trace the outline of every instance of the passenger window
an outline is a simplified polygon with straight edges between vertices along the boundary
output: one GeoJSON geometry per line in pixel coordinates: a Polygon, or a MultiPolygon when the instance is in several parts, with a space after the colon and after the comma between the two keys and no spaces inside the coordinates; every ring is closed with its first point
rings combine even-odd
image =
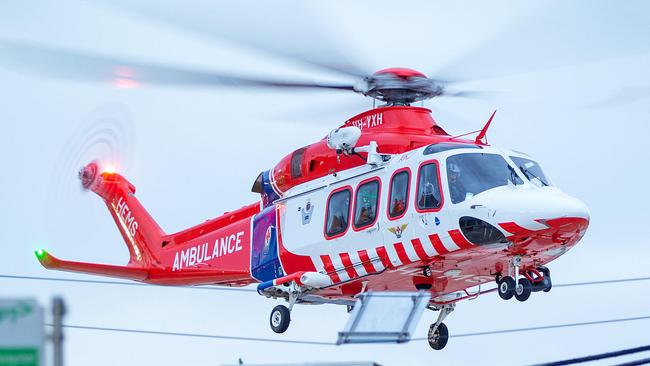
{"type": "Polygon", "coordinates": [[[441,191],[439,182],[438,167],[437,163],[432,162],[422,166],[421,167],[418,174],[417,201],[417,208],[420,210],[433,210],[441,207],[442,199],[441,191]]]}
{"type": "Polygon", "coordinates": [[[408,203],[408,199],[410,180],[410,172],[407,170],[403,170],[393,176],[390,183],[389,204],[389,210],[388,214],[391,219],[400,217],[405,213],[408,203]]]}
{"type": "Polygon", "coordinates": [[[327,205],[326,228],[326,237],[335,237],[345,232],[348,228],[351,193],[351,189],[346,188],[335,192],[330,195],[327,205]]]}
{"type": "Polygon", "coordinates": [[[377,216],[377,209],[379,197],[379,180],[374,179],[360,185],[356,191],[355,202],[354,229],[360,229],[371,226],[375,223],[377,216]]]}

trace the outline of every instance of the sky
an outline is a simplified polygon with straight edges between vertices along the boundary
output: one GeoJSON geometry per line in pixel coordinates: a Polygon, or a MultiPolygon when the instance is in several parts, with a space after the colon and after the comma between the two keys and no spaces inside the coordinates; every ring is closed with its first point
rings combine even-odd
{"type": "MultiPolygon", "coordinates": [[[[389,66],[411,67],[442,80],[460,81],[449,87],[491,92],[487,99],[441,98],[425,102],[440,125],[453,135],[480,129],[494,109],[498,110],[487,137],[491,144],[532,154],[561,189],[588,204],[592,220],[586,235],[576,247],[549,265],[555,284],[649,276],[650,244],[645,234],[650,198],[645,187],[650,177],[647,142],[650,131],[650,47],[649,4],[641,2],[590,1],[558,2],[512,1],[447,3],[406,1],[398,5],[380,1],[258,4],[199,1],[181,5],[169,2],[83,1],[20,1],[5,5],[0,16],[0,38],[141,61],[249,75],[329,81],[350,81],[346,77],[294,59],[307,57],[353,65],[370,72],[389,66]]],[[[259,172],[269,168],[294,149],[316,141],[350,117],[372,107],[372,101],[350,93],[178,87],[120,88],[110,84],[60,80],[22,71],[0,54],[0,140],[1,274],[92,279],[100,278],[44,270],[32,253],[43,246],[60,258],[112,264],[125,264],[129,254],[101,199],[78,188],[76,169],[98,156],[119,156],[118,169],[138,188],[137,196],[166,232],[174,232],[258,200],[249,188],[259,172]]],[[[384,365],[474,364],[479,363],[527,364],[561,359],[648,344],[648,320],[632,322],[476,337],[451,338],[444,351],[432,351],[424,340],[398,345],[323,346],[235,341],[66,329],[65,352],[67,365],[162,364],[214,365],[238,362],[259,363],[371,360],[384,365]]],[[[344,308],[332,305],[295,306],[289,331],[276,336],[268,325],[268,313],[278,302],[250,292],[226,292],[191,289],[35,281],[0,278],[0,297],[35,297],[45,304],[56,294],[64,297],[69,309],[66,324],[299,340],[334,341],[348,318],[344,308]]],[[[494,293],[461,303],[445,322],[452,334],[650,315],[649,282],[630,282],[607,285],[557,288],[548,293],[534,293],[527,302],[503,301],[494,293]]],[[[422,318],[414,336],[423,337],[436,314],[428,312],[422,318]]]]}

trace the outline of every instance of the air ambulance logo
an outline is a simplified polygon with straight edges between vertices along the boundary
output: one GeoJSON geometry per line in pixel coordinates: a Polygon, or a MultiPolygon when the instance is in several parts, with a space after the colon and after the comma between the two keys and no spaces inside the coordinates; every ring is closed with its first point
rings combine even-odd
{"type": "Polygon", "coordinates": [[[403,225],[399,226],[388,228],[388,232],[389,231],[395,235],[397,239],[400,239],[403,233],[406,229],[408,225],[409,224],[401,224],[403,225]]]}
{"type": "Polygon", "coordinates": [[[264,246],[262,251],[262,255],[265,256],[268,254],[270,246],[270,244],[272,236],[272,226],[268,226],[266,231],[265,233],[264,242],[264,246]]]}

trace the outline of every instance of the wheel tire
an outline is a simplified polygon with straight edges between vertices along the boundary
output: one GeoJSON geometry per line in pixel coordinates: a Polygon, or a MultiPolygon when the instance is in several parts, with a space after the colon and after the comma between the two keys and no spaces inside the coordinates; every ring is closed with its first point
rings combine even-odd
{"type": "Polygon", "coordinates": [[[541,267],[537,267],[538,271],[542,272],[544,276],[544,282],[547,282],[545,287],[543,291],[545,292],[549,292],[552,288],[552,280],[550,275],[550,271],[547,267],[543,266],[539,266],[541,267]]]}
{"type": "Polygon", "coordinates": [[[527,300],[530,296],[532,291],[532,285],[531,281],[526,278],[520,278],[518,282],[518,285],[515,290],[515,297],[518,301],[523,302],[527,300]]]}
{"type": "Polygon", "coordinates": [[[282,305],[277,305],[279,306],[274,307],[270,315],[270,325],[272,329],[275,333],[284,333],[288,328],[291,320],[290,317],[290,311],[286,306],[282,305]]]}
{"type": "Polygon", "coordinates": [[[425,266],[427,267],[423,267],[422,273],[424,277],[431,277],[432,275],[432,274],[431,270],[429,266],[425,266]]]}
{"type": "Polygon", "coordinates": [[[544,288],[543,292],[549,292],[552,288],[552,283],[549,279],[549,283],[547,287],[546,285],[546,288],[544,288]]]}
{"type": "Polygon", "coordinates": [[[434,333],[433,329],[435,325],[434,323],[430,326],[427,339],[429,344],[432,349],[437,350],[441,350],[445,347],[448,342],[449,335],[447,326],[443,323],[440,323],[434,333]]]}
{"type": "Polygon", "coordinates": [[[509,276],[504,276],[506,277],[502,277],[498,283],[498,291],[499,295],[502,299],[507,300],[511,299],[515,293],[515,286],[516,288],[515,282],[513,278],[509,276]]]}

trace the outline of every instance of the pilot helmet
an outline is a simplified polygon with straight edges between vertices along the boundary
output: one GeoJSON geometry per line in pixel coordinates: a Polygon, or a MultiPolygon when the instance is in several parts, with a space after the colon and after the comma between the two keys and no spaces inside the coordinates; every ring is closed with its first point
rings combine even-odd
{"type": "Polygon", "coordinates": [[[461,169],[460,171],[460,167],[456,164],[454,163],[450,163],[448,166],[448,171],[457,175],[460,175],[461,169]]]}

